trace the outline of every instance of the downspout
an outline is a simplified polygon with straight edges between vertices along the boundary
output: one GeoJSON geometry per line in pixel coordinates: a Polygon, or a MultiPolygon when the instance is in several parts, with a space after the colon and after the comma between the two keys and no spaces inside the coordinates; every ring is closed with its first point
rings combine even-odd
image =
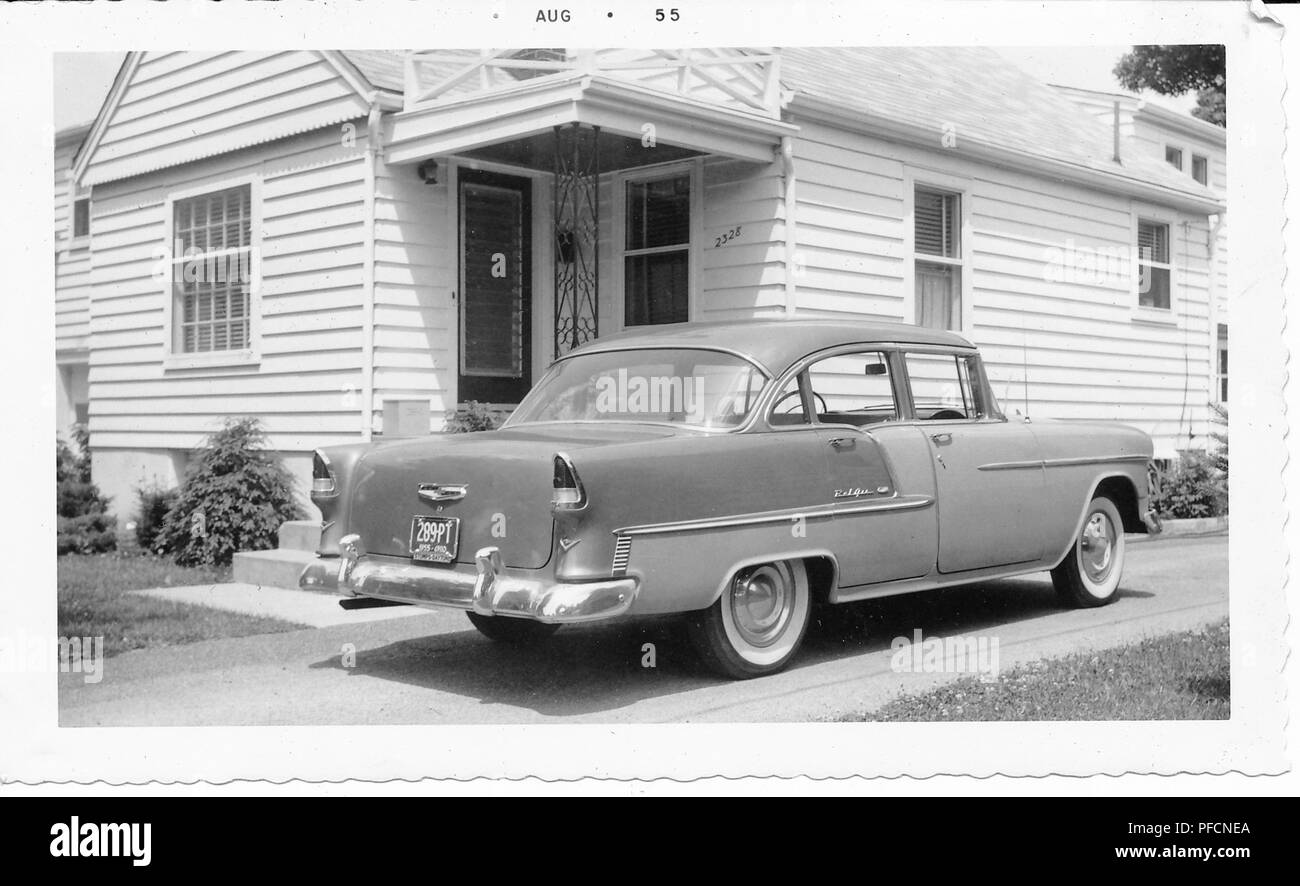
{"type": "Polygon", "coordinates": [[[375,303],[376,257],[375,228],[376,206],[376,165],[382,158],[382,113],[377,94],[371,94],[367,124],[367,135],[364,177],[363,242],[362,394],[361,401],[362,439],[369,442],[373,437],[374,394],[375,303]]]}
{"type": "Polygon", "coordinates": [[[785,291],[784,313],[787,318],[794,317],[797,308],[796,275],[796,261],[797,239],[796,214],[797,209],[794,155],[794,139],[790,136],[782,136],[780,154],[782,165],[784,192],[783,197],[785,221],[784,251],[785,291]]]}

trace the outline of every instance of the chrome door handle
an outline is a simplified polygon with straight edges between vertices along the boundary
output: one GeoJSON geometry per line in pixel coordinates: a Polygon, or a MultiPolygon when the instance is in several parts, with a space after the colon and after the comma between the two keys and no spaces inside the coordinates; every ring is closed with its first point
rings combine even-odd
{"type": "Polygon", "coordinates": [[[942,432],[930,435],[935,444],[939,446],[949,445],[952,441],[952,433],[942,432]]]}
{"type": "Polygon", "coordinates": [[[851,437],[835,437],[828,441],[829,445],[838,449],[853,445],[855,443],[855,439],[851,437]]]}

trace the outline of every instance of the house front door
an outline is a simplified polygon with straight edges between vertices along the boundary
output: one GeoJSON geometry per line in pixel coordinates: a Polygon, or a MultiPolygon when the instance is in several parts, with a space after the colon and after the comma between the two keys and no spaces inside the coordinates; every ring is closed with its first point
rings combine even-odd
{"type": "Polygon", "coordinates": [[[463,169],[458,172],[459,210],[459,341],[458,400],[517,404],[531,386],[531,180],[520,177],[463,169]]]}

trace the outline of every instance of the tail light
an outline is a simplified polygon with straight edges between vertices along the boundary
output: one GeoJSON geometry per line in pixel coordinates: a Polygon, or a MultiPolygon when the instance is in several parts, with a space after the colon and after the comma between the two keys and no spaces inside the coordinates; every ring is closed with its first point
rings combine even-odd
{"type": "Polygon", "coordinates": [[[580,510],[585,507],[587,502],[585,492],[572,463],[564,453],[557,453],[554,458],[552,507],[558,510],[580,510]]]}
{"type": "Polygon", "coordinates": [[[311,493],[313,497],[332,497],[337,494],[335,479],[329,460],[321,450],[316,450],[313,455],[312,480],[311,493]]]}

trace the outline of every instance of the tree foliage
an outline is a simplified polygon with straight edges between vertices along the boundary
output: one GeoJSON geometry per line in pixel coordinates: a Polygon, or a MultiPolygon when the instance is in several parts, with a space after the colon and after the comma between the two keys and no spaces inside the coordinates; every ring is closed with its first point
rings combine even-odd
{"type": "Polygon", "coordinates": [[[209,437],[204,448],[195,452],[176,500],[169,509],[157,537],[157,549],[171,553],[181,565],[228,565],[237,551],[270,549],[276,545],[278,528],[282,523],[303,516],[296,502],[293,478],[276,452],[269,450],[264,432],[256,418],[227,419],[223,428],[209,437]]]}
{"type": "Polygon", "coordinates": [[[1193,90],[1198,92],[1197,108],[1192,112],[1195,117],[1226,127],[1226,79],[1225,46],[1218,44],[1189,44],[1185,45],[1137,45],[1120,59],[1112,72],[1124,88],[1134,91],[1149,89],[1165,96],[1178,96],[1193,90]]]}

